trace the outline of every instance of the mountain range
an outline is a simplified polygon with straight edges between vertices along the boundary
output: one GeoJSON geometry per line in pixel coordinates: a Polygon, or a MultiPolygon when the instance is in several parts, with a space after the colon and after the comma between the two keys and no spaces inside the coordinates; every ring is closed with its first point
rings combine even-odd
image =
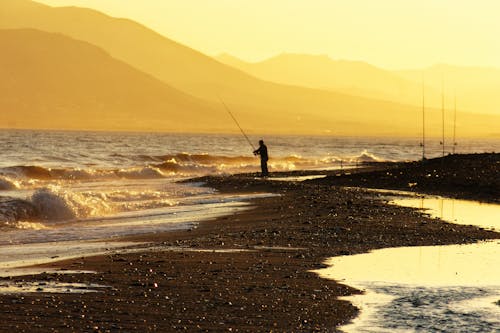
{"type": "Polygon", "coordinates": [[[427,107],[441,108],[443,91],[446,104],[453,107],[456,95],[461,110],[476,113],[483,113],[500,115],[500,95],[496,92],[500,91],[500,68],[463,67],[440,64],[426,68],[415,70],[389,71],[360,61],[334,60],[325,55],[284,54],[257,62],[247,62],[227,54],[222,54],[216,57],[219,61],[244,71],[262,79],[285,84],[293,84],[318,89],[323,89],[340,92],[352,95],[387,100],[410,105],[422,105],[423,89],[425,89],[425,98],[427,107]]]}
{"type": "Polygon", "coordinates": [[[75,129],[88,128],[104,130],[163,130],[174,131],[194,117],[206,116],[199,121],[209,121],[208,116],[213,110],[205,101],[197,99],[169,86],[161,81],[111,57],[101,49],[88,43],[72,39],[61,34],[49,33],[31,29],[17,29],[15,30],[0,30],[0,44],[3,52],[0,58],[0,88],[2,92],[0,122],[10,127],[29,127],[36,123],[38,128],[56,128],[75,129]],[[143,117],[141,110],[147,110],[148,117],[143,117]]]}
{"type": "MultiPolygon", "coordinates": [[[[210,57],[159,34],[131,20],[114,18],[93,10],[74,7],[51,7],[27,0],[1,0],[0,5],[0,49],[9,51],[0,55],[0,86],[6,93],[0,97],[0,127],[123,130],[150,130],[194,132],[238,132],[236,127],[222,105],[223,100],[248,133],[359,135],[391,135],[418,136],[421,129],[421,108],[418,104],[422,88],[412,71],[398,73],[385,71],[364,63],[344,62],[334,71],[330,70],[331,60],[320,57],[303,56],[306,67],[296,65],[299,55],[283,56],[268,61],[257,70],[241,61],[210,57]]],[[[457,132],[464,136],[500,136],[497,126],[500,116],[458,111],[457,132]]],[[[437,136],[441,130],[441,112],[437,109],[428,108],[426,133],[437,136]]],[[[428,80],[429,100],[440,94],[428,80]]]]}
{"type": "MultiPolygon", "coordinates": [[[[283,53],[277,56],[255,63],[246,62],[228,54],[222,54],[216,57],[219,61],[244,71],[262,79],[283,84],[288,84],[345,93],[351,95],[397,102],[411,105],[421,101],[422,95],[422,89],[421,84],[403,78],[398,75],[363,62],[341,60],[335,61],[326,55],[312,55],[283,53]]],[[[435,90],[431,89],[431,94],[436,95],[435,90]]]]}

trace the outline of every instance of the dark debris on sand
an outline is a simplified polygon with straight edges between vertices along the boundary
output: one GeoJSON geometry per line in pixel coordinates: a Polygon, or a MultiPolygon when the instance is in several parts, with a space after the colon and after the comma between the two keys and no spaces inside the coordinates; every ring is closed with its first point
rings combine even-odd
{"type": "Polygon", "coordinates": [[[383,164],[384,168],[380,170],[353,173],[348,175],[341,173],[316,181],[339,186],[355,186],[375,188],[395,189],[442,195],[458,198],[471,199],[493,202],[500,202],[500,153],[483,153],[481,154],[462,154],[448,155],[442,158],[429,159],[422,161],[403,163],[383,164]]]}
{"type": "MultiPolygon", "coordinates": [[[[440,162],[429,160],[427,166],[390,166],[387,170],[369,174],[352,174],[351,178],[361,177],[349,184],[347,176],[337,176],[309,182],[280,182],[243,175],[203,178],[207,185],[224,192],[273,192],[281,195],[253,200],[253,208],[234,215],[203,223],[191,231],[166,233],[136,237],[132,240],[150,242],[159,247],[186,247],[181,251],[148,251],[78,259],[49,265],[71,269],[95,270],[98,274],[85,274],[12,277],[12,281],[49,280],[97,283],[110,286],[109,290],[95,294],[49,294],[3,295],[0,299],[0,331],[28,332],[145,332],[149,331],[166,332],[333,332],[356,315],[357,309],[347,302],[338,300],[340,296],[359,292],[338,282],[321,279],[309,270],[321,268],[323,260],[332,256],[353,254],[386,247],[467,243],[500,237],[498,233],[470,226],[450,224],[427,216],[414,209],[389,205],[375,193],[358,188],[341,188],[339,178],[349,185],[398,184],[397,179],[403,182],[426,179],[426,173],[418,176],[417,167],[436,169],[440,162]],[[191,249],[228,249],[247,250],[240,252],[195,252],[191,249]],[[380,177],[389,172],[398,177],[380,177]]],[[[486,180],[497,176],[494,163],[484,174],[472,168],[464,168],[470,173],[436,171],[450,192],[455,184],[463,184],[462,191],[473,196],[480,191],[485,199],[496,199],[487,195],[495,192],[486,180]],[[488,173],[476,191],[468,179],[488,173]]],[[[498,160],[498,156],[482,155],[487,164],[498,160]]],[[[436,185],[421,183],[419,189],[433,190],[436,185]]]]}

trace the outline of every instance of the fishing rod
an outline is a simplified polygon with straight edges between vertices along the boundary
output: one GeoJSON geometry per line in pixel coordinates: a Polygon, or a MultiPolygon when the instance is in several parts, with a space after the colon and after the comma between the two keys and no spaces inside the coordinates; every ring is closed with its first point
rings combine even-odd
{"type": "Polygon", "coordinates": [[[456,96],[456,92],[455,90],[454,107],[454,118],[453,135],[453,143],[452,154],[455,154],[456,146],[457,146],[456,137],[456,123],[457,111],[456,96]]]}
{"type": "Polygon", "coordinates": [[[441,140],[442,148],[442,157],[446,156],[445,155],[445,106],[444,87],[444,78],[442,78],[442,121],[442,142],[441,140]]]}
{"type": "Polygon", "coordinates": [[[422,141],[421,145],[422,149],[422,160],[423,162],[426,158],[425,157],[425,90],[424,75],[422,72],[422,141]]]}
{"type": "Polygon", "coordinates": [[[225,103],[219,95],[219,99],[224,106],[226,110],[229,114],[238,127],[245,138],[254,151],[256,150],[254,146],[249,139],[235,117],[234,116],[228,107],[225,103]]]}

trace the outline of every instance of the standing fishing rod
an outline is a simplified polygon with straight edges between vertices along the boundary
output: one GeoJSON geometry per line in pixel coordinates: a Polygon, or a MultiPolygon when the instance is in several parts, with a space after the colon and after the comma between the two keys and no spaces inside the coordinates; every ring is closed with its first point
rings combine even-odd
{"type": "Polygon", "coordinates": [[[442,78],[442,121],[442,142],[441,140],[442,148],[442,157],[446,156],[445,155],[445,103],[444,98],[445,100],[444,93],[444,78],[442,78]]]}
{"type": "Polygon", "coordinates": [[[220,96],[219,97],[218,95],[219,99],[224,106],[226,110],[229,114],[238,127],[245,138],[254,151],[256,150],[254,146],[249,139],[235,117],[234,116],[228,107],[224,102],[220,96]]]}
{"type": "Polygon", "coordinates": [[[457,111],[456,96],[456,92],[455,90],[454,107],[454,117],[453,134],[453,143],[452,154],[455,154],[456,146],[457,146],[456,137],[456,123],[457,111]]]}
{"type": "Polygon", "coordinates": [[[421,144],[422,150],[422,161],[425,161],[426,157],[425,159],[425,88],[424,75],[422,72],[422,140],[421,144]]]}

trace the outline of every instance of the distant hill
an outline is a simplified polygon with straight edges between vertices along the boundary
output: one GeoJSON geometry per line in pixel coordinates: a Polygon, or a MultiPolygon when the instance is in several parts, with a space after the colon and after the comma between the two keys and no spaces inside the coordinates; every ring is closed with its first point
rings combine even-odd
{"type": "MultiPolygon", "coordinates": [[[[55,33],[49,33],[32,29],[0,30],[0,48],[2,52],[0,59],[0,127],[25,128],[126,130],[149,130],[219,132],[237,131],[237,128],[221,105],[190,96],[112,57],[96,46],[55,33]]],[[[287,133],[305,123],[304,133],[319,125],[345,128],[345,135],[352,126],[360,127],[359,116],[361,112],[350,114],[341,109],[330,117],[322,116],[316,112],[291,113],[294,117],[285,117],[281,114],[274,114],[268,109],[259,109],[239,116],[241,109],[236,113],[246,126],[258,132],[287,133]]],[[[375,102],[343,96],[336,96],[334,103],[338,106],[346,105],[350,109],[356,107],[360,111],[375,102]]],[[[322,96],[331,99],[330,94],[319,91],[284,86],[285,91],[296,90],[301,99],[321,100],[322,96]]],[[[368,114],[363,116],[369,119],[374,118],[368,114]]],[[[234,106],[228,101],[229,108],[234,106]]],[[[388,105],[380,102],[384,107],[388,105]]]]}
{"type": "Polygon", "coordinates": [[[61,35],[29,29],[0,30],[0,92],[0,127],[28,128],[91,129],[147,130],[179,130],[210,129],[209,124],[205,122],[205,127],[193,126],[191,120],[195,118],[207,121],[214,118],[213,110],[208,103],[187,95],[146,74],[139,71],[126,64],[111,57],[101,49],[89,44],[61,35]]]}
{"type": "Polygon", "coordinates": [[[458,108],[477,113],[487,113],[500,115],[500,69],[488,67],[471,67],[455,66],[440,64],[431,67],[419,70],[396,71],[394,73],[409,80],[415,80],[420,79],[424,73],[426,85],[434,88],[439,92],[444,84],[446,103],[449,107],[454,104],[454,97],[456,93],[458,108]]]}
{"type": "MultiPolygon", "coordinates": [[[[422,100],[422,83],[413,79],[406,79],[396,74],[360,61],[334,60],[325,55],[313,55],[284,53],[256,63],[246,62],[228,54],[220,54],[215,59],[262,79],[283,84],[290,84],[318,89],[323,89],[352,95],[384,100],[411,105],[420,105],[422,100]]],[[[434,89],[428,87],[428,95],[437,94],[434,89]]]]}
{"type": "Polygon", "coordinates": [[[396,102],[409,105],[420,106],[422,102],[422,85],[425,81],[425,92],[426,106],[440,108],[442,101],[442,83],[444,83],[444,91],[446,108],[454,108],[454,96],[456,91],[459,109],[474,113],[486,113],[500,115],[500,69],[493,68],[465,67],[442,65],[437,65],[424,69],[401,71],[392,71],[381,69],[363,62],[340,60],[334,60],[324,55],[319,56],[298,54],[283,54],[255,63],[246,62],[228,54],[222,54],[214,58],[224,63],[244,71],[259,78],[279,83],[300,85],[312,88],[326,89],[353,95],[396,102]]]}
{"type": "Polygon", "coordinates": [[[254,83],[254,79],[243,73],[230,67],[223,65],[215,60],[165,37],[136,22],[126,19],[114,18],[94,10],[76,7],[53,7],[28,0],[0,0],[0,29],[31,28],[51,32],[61,33],[72,38],[88,42],[101,48],[115,58],[123,61],[146,73],[150,74],[167,83],[189,93],[193,93],[214,99],[217,89],[206,91],[206,85],[225,84],[229,86],[236,82],[240,85],[254,83]]]}
{"type": "MultiPolygon", "coordinates": [[[[110,57],[121,61],[146,74],[163,82],[171,90],[178,89],[177,93],[187,97],[200,108],[186,107],[186,114],[171,113],[167,114],[158,111],[157,115],[166,117],[156,124],[149,124],[140,127],[161,130],[168,129],[164,122],[178,123],[177,131],[237,131],[236,127],[223,108],[218,96],[222,97],[248,133],[317,134],[346,135],[389,135],[418,136],[420,129],[420,108],[373,98],[355,96],[324,89],[311,89],[292,84],[286,85],[263,80],[239,70],[171,40],[131,20],[113,18],[93,10],[74,7],[55,8],[27,0],[1,0],[0,5],[0,28],[31,28],[49,32],[56,32],[96,46],[108,53],[110,57]]],[[[493,135],[497,129],[492,126],[498,118],[475,116],[459,125],[460,135],[493,135]]],[[[157,88],[151,87],[136,95],[154,106],[161,102],[148,102],[156,98],[168,105],[171,100],[167,92],[162,100],[160,94],[151,93],[157,88]]],[[[439,113],[429,110],[427,131],[429,135],[438,135],[441,130],[439,113]]],[[[93,91],[73,97],[69,95],[67,101],[73,101],[74,109],[91,102],[93,91]]],[[[80,67],[91,76],[94,70],[90,61],[87,68],[80,67]]],[[[137,114],[136,124],[140,124],[148,113],[137,114]]],[[[126,125],[125,119],[122,125],[115,124],[114,128],[121,128],[126,125]]],[[[31,103],[35,103],[33,95],[27,95],[31,103]]],[[[55,65],[49,63],[36,65],[42,67],[55,65]]],[[[465,115],[459,119],[465,120],[469,116],[465,115]]],[[[12,108],[16,108],[15,103],[11,103],[12,108]]],[[[28,75],[25,83],[29,85],[28,75]]]]}

